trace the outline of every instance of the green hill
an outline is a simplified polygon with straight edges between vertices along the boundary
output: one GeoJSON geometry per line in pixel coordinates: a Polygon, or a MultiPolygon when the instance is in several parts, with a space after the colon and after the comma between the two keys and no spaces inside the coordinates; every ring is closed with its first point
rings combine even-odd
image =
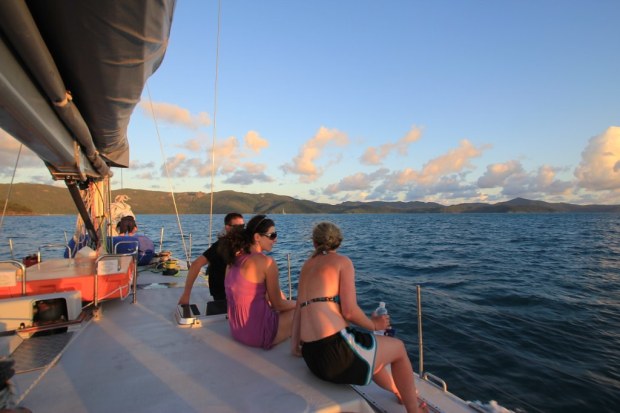
{"type": "MultiPolygon", "coordinates": [[[[469,203],[446,206],[440,204],[415,201],[407,202],[387,202],[383,201],[363,202],[345,202],[335,205],[314,202],[271,193],[251,194],[227,190],[215,192],[213,198],[213,214],[223,214],[232,211],[248,214],[264,213],[269,214],[348,213],[549,213],[572,212],[607,212],[620,213],[620,205],[577,205],[565,203],[555,203],[517,198],[509,201],[492,204],[478,203],[469,203]]],[[[15,215],[77,214],[77,210],[66,188],[48,185],[19,183],[12,186],[6,214],[15,215]]],[[[136,214],[175,214],[175,202],[180,214],[206,214],[210,213],[211,195],[203,192],[185,192],[174,194],[174,201],[170,192],[132,189],[112,190],[112,198],[119,194],[125,194],[130,198],[129,203],[136,214]]],[[[10,184],[0,184],[0,200],[4,206],[10,184]]]]}

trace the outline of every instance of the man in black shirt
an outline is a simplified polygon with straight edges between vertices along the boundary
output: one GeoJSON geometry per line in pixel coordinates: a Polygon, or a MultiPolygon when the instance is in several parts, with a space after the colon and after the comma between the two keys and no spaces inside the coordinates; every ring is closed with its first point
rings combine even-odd
{"type": "MultiPolygon", "coordinates": [[[[218,240],[204,252],[193,261],[189,268],[183,293],[179,300],[179,304],[189,304],[193,285],[202,267],[208,265],[207,270],[210,293],[215,302],[209,311],[209,302],[207,314],[214,313],[226,313],[226,299],[224,281],[226,268],[226,264],[217,252],[218,240]]],[[[233,227],[244,225],[243,215],[233,212],[226,215],[224,221],[225,225],[224,230],[226,232],[230,231],[233,227]]]]}

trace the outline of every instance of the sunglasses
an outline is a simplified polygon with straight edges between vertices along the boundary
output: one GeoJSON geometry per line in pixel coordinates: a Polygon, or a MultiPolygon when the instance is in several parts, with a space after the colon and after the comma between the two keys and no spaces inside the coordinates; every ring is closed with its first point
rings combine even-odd
{"type": "Polygon", "coordinates": [[[277,232],[274,232],[270,233],[264,233],[259,235],[264,236],[270,239],[270,240],[274,240],[276,239],[278,235],[277,232]]]}

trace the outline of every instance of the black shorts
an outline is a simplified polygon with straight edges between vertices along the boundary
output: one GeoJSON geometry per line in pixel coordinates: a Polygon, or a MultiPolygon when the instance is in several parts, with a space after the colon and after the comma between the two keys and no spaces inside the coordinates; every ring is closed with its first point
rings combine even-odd
{"type": "Polygon", "coordinates": [[[316,341],[303,343],[302,348],[302,355],[308,367],[317,377],[330,382],[344,384],[366,385],[370,383],[373,375],[376,351],[376,343],[374,335],[370,333],[359,331],[350,326],[334,334],[316,341]]]}

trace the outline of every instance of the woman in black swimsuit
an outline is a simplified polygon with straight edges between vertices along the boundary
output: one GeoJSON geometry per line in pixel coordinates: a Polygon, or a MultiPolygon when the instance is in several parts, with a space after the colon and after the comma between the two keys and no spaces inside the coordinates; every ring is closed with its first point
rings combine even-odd
{"type": "Polygon", "coordinates": [[[313,231],[314,254],[303,265],[299,280],[297,305],[293,323],[292,354],[303,357],[310,370],[318,377],[329,382],[352,384],[367,384],[372,380],[385,389],[394,392],[410,413],[419,411],[412,366],[402,341],[392,337],[377,336],[352,326],[353,324],[369,331],[383,330],[390,326],[388,316],[367,317],[357,304],[353,264],[349,258],[336,252],[343,239],[338,227],[326,221],[316,225],[313,231]],[[386,368],[387,364],[391,366],[392,375],[386,368]]]}

